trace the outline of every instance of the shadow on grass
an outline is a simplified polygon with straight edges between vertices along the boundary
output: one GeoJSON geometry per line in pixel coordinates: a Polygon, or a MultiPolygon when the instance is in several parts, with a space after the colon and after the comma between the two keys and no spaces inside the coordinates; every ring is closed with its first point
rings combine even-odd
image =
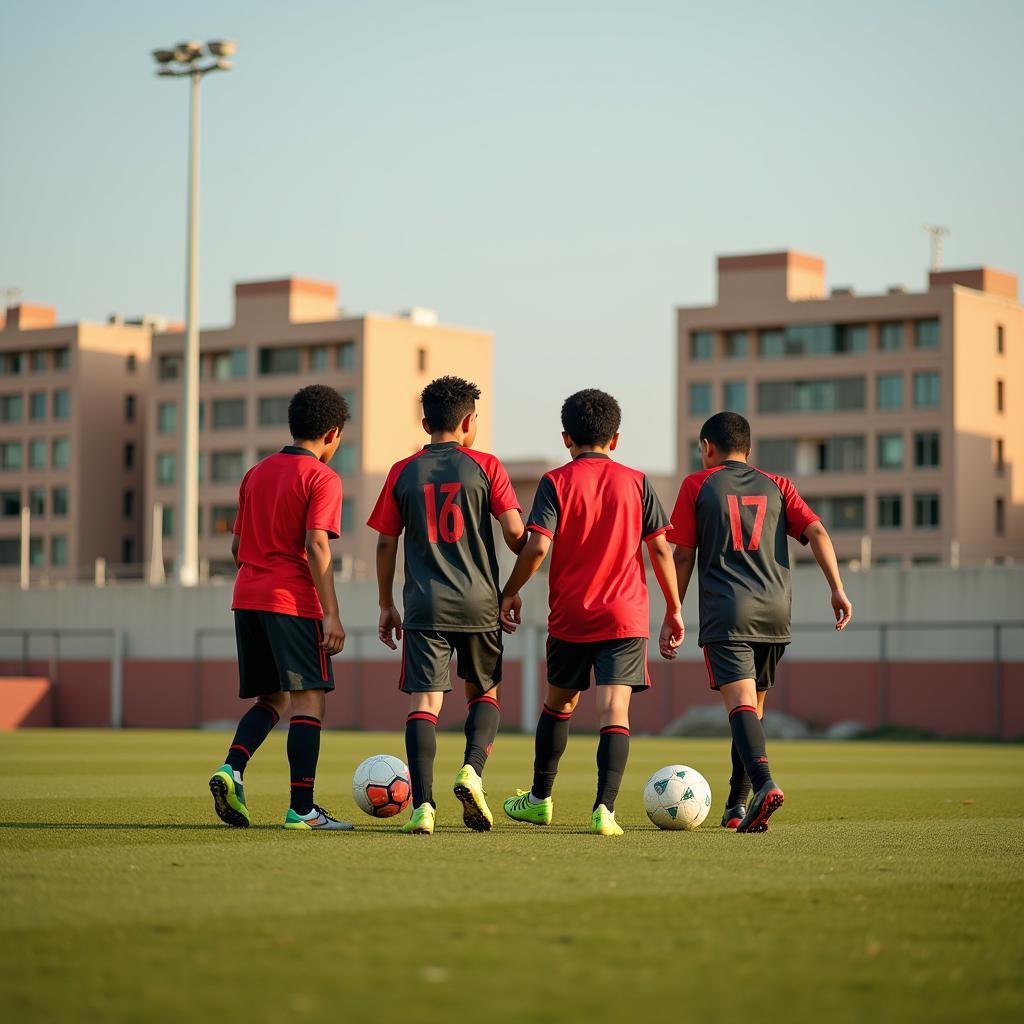
{"type": "MultiPolygon", "coordinates": [[[[241,829],[234,829],[226,825],[213,823],[134,823],[82,822],[78,823],[58,822],[0,822],[0,829],[51,830],[182,830],[186,831],[217,830],[227,833],[246,831],[241,829]]],[[[277,829],[281,826],[267,825],[252,825],[249,830],[266,830],[277,829]]]]}

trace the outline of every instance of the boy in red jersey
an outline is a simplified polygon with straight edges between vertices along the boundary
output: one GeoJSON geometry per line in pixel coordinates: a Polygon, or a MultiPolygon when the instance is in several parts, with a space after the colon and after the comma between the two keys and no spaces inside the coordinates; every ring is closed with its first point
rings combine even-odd
{"type": "Polygon", "coordinates": [[[498,699],[502,659],[502,635],[498,615],[498,567],[490,519],[498,519],[506,545],[516,553],[526,539],[519,504],[504,467],[494,456],[473,450],[477,427],[476,402],[481,393],[475,384],[449,375],[432,381],[422,392],[423,424],[431,443],[393,466],[367,524],[378,532],[377,569],[380,608],[379,639],[393,649],[402,641],[401,689],[411,696],[406,726],[406,747],[413,792],[413,813],[402,829],[405,833],[432,834],[436,807],[432,790],[437,721],[445,693],[451,689],[449,669],[455,655],[468,703],[465,756],[452,788],[463,806],[463,823],[477,831],[490,830],[493,818],[484,797],[481,776],[499,725],[500,709],[498,699]],[[394,604],[393,591],[399,536],[405,532],[404,621],[394,604]]]}
{"type": "Polygon", "coordinates": [[[614,397],[592,388],[570,396],[562,406],[563,441],[573,461],[543,476],[527,524],[528,540],[502,593],[502,624],[511,631],[521,622],[521,588],[538,570],[553,543],[554,552],[550,569],[547,656],[548,692],[536,731],[534,777],[531,792],[520,791],[505,801],[504,810],[512,819],[540,825],[550,824],[553,817],[552,789],[560,758],[567,744],[569,723],[581,693],[595,680],[601,731],[597,754],[598,784],[590,831],[609,836],[624,834],[614,817],[614,805],[629,753],[629,705],[631,694],[648,688],[647,655],[649,608],[642,549],[645,545],[667,604],[659,644],[663,658],[673,659],[684,633],[671,550],[664,536],[671,525],[645,475],[611,460],[618,441],[621,411],[614,397]]]}
{"type": "Polygon", "coordinates": [[[231,552],[238,568],[233,599],[241,698],[257,700],[240,721],[224,765],[214,773],[209,783],[217,815],[230,826],[247,827],[251,818],[244,799],[243,776],[246,765],[289,706],[291,713],[287,750],[291,774],[291,801],[283,827],[293,830],[350,830],[353,825],[337,820],[312,800],[326,692],[335,688],[330,657],[342,651],[346,637],[339,616],[329,539],[339,536],[342,498],[341,480],[327,465],[337,450],[349,411],[345,400],[331,387],[315,385],[298,390],[289,403],[288,416],[293,443],[249,469],[241,484],[231,552]]]}
{"type": "Polygon", "coordinates": [[[787,536],[809,545],[828,583],[837,630],[843,630],[852,617],[852,607],[844,592],[832,543],[818,516],[807,506],[790,480],[761,471],[747,463],[751,445],[750,423],[737,413],[723,412],[711,417],[700,429],[703,470],[685,477],[674,509],[669,539],[674,545],[681,601],[696,563],[699,569],[700,609],[699,645],[703,648],[711,687],[721,693],[728,714],[733,738],[732,752],[733,772],[722,825],[743,832],[764,832],[771,814],[783,804],[784,794],[771,778],[761,720],[766,693],[774,684],[776,668],[790,639],[791,589],[787,536]]]}

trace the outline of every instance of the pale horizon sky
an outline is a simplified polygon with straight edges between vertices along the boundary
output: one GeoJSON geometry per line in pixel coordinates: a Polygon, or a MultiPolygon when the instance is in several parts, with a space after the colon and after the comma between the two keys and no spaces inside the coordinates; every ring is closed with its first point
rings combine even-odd
{"type": "Polygon", "coordinates": [[[233,73],[208,77],[203,88],[201,322],[210,327],[230,320],[233,281],[293,274],[335,282],[346,310],[391,312],[417,305],[436,309],[443,321],[494,330],[496,450],[500,456],[562,459],[557,411],[565,395],[584,386],[606,387],[624,406],[621,459],[656,473],[674,467],[675,371],[673,309],[713,301],[715,254],[798,247],[826,258],[829,282],[877,292],[893,282],[923,288],[929,252],[923,222],[947,224],[946,266],[985,264],[1024,273],[1024,136],[1022,128],[1024,4],[1009,2],[734,3],[726,7],[667,0],[613,2],[325,2],[159,5],[36,1],[0,8],[4,149],[0,165],[0,288],[18,288],[25,300],[56,304],[61,322],[143,312],[183,315],[187,85],[154,78],[149,50],[184,39],[236,38],[240,47],[233,73]]]}

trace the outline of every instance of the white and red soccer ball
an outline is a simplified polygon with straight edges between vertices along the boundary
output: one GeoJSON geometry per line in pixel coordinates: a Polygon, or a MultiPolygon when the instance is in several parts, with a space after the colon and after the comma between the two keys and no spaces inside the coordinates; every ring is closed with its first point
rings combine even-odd
{"type": "Polygon", "coordinates": [[[379,818],[391,817],[398,814],[407,807],[411,799],[411,783],[408,768],[399,758],[379,753],[366,759],[355,770],[352,785],[353,797],[357,805],[368,815],[379,818]]]}

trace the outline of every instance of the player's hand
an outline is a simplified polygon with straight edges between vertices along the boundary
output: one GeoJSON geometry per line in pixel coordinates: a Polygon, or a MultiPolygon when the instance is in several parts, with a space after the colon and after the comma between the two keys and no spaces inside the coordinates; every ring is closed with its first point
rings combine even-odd
{"type": "Polygon", "coordinates": [[[675,659],[678,648],[682,645],[685,635],[685,627],[680,613],[666,613],[659,637],[659,648],[661,656],[667,660],[675,659]]]}
{"type": "Polygon", "coordinates": [[[522,606],[522,599],[517,593],[516,595],[502,596],[500,611],[500,624],[503,631],[510,634],[515,632],[518,627],[522,622],[521,612],[522,606]]]}
{"type": "Polygon", "coordinates": [[[325,615],[322,622],[324,636],[321,641],[321,645],[329,656],[334,656],[343,650],[346,638],[346,634],[339,617],[335,615],[325,615]]]}
{"type": "Polygon", "coordinates": [[[397,650],[397,642],[402,641],[402,621],[401,616],[396,607],[392,605],[381,610],[378,626],[378,636],[381,642],[393,650],[397,650]]]}
{"type": "Polygon", "coordinates": [[[848,625],[852,618],[852,605],[842,589],[838,589],[832,592],[831,599],[831,606],[835,615],[836,621],[836,630],[841,631],[848,625]]]}

